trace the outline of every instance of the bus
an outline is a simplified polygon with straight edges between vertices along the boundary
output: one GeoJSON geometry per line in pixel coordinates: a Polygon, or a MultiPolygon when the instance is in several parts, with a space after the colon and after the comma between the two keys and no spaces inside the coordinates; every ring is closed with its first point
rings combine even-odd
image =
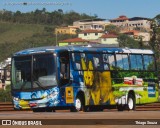
{"type": "Polygon", "coordinates": [[[58,109],[68,109],[72,112],[81,111],[101,111],[106,108],[116,107],[119,111],[128,110],[135,110],[137,105],[156,102],[159,102],[159,87],[155,56],[152,50],[121,48],[114,48],[97,45],[91,46],[66,46],[61,47],[55,46],[31,48],[17,52],[12,56],[11,83],[11,91],[13,99],[14,108],[18,110],[25,109],[31,109],[35,112],[53,112],[58,109]]]}

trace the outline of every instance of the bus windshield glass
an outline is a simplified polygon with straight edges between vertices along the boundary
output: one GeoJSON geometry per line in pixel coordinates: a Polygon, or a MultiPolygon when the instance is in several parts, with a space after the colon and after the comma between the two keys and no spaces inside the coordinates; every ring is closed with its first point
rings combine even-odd
{"type": "Polygon", "coordinates": [[[55,59],[53,55],[54,54],[38,54],[38,55],[18,57],[14,57],[12,61],[12,83],[13,89],[21,90],[36,89],[41,88],[41,89],[52,86],[56,86],[57,84],[56,78],[55,59]]]}

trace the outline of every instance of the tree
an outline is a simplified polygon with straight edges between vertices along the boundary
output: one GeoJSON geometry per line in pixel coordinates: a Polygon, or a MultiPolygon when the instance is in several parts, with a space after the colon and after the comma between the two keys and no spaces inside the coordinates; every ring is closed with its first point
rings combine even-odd
{"type": "Polygon", "coordinates": [[[160,15],[157,15],[151,22],[151,29],[152,27],[151,38],[150,45],[151,47],[154,51],[156,55],[156,59],[158,64],[158,67],[157,65],[159,72],[160,70],[160,15]]]}
{"type": "Polygon", "coordinates": [[[118,34],[120,32],[120,28],[117,27],[117,26],[110,24],[112,25],[109,25],[105,26],[105,31],[109,33],[118,34]]]}
{"type": "Polygon", "coordinates": [[[139,43],[140,42],[133,39],[134,38],[127,36],[129,35],[121,34],[118,36],[119,47],[124,47],[135,48],[139,48],[140,47],[139,43]]]}

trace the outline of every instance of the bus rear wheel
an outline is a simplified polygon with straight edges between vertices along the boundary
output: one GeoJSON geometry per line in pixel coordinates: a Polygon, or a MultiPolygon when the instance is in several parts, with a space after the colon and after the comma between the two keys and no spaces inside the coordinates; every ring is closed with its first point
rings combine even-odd
{"type": "Polygon", "coordinates": [[[133,95],[131,94],[128,95],[127,108],[129,110],[135,110],[135,99],[133,95]]]}

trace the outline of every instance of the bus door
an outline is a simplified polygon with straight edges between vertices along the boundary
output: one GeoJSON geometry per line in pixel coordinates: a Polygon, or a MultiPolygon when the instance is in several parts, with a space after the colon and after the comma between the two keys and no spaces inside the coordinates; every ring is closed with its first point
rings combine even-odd
{"type": "Polygon", "coordinates": [[[59,73],[60,83],[59,81],[60,87],[62,89],[60,89],[63,96],[65,97],[66,103],[72,103],[74,102],[73,91],[73,87],[69,85],[70,81],[70,67],[69,62],[70,64],[69,57],[69,52],[67,51],[62,51],[64,52],[60,52],[59,57],[59,67],[60,65],[59,71],[60,69],[59,73]]]}

